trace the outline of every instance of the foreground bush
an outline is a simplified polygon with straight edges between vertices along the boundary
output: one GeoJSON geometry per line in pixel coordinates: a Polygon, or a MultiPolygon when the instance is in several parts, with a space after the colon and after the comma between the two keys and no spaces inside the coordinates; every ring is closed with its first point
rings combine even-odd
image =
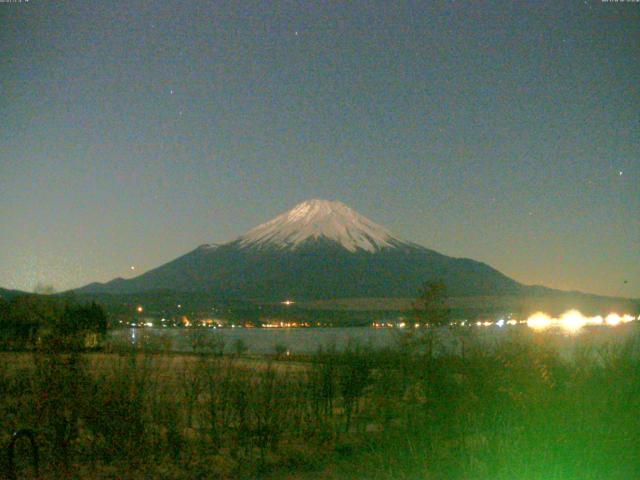
{"type": "Polygon", "coordinates": [[[578,349],[571,360],[563,357],[538,342],[515,338],[491,349],[467,348],[464,356],[434,356],[409,347],[381,352],[355,346],[343,352],[323,351],[302,362],[259,360],[217,354],[168,355],[134,352],[115,354],[41,352],[3,354],[0,370],[2,441],[17,427],[27,426],[37,430],[44,478],[301,478],[568,479],[633,479],[640,468],[640,358],[637,340],[622,346],[578,349]]]}

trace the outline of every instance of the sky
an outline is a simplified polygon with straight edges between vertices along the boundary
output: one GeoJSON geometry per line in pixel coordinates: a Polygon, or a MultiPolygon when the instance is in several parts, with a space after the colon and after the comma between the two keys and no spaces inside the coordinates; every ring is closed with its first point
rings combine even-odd
{"type": "Polygon", "coordinates": [[[585,0],[512,2],[274,2],[54,1],[0,2],[0,287],[31,290],[39,283],[63,290],[118,277],[131,278],[206,243],[224,243],[306,199],[323,198],[341,201],[400,236],[448,255],[482,260],[520,282],[600,294],[640,297],[640,2],[619,3],[585,0]]]}

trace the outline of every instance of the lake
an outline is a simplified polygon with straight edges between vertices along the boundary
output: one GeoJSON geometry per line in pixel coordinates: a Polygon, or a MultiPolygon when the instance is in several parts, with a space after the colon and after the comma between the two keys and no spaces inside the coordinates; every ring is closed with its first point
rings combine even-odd
{"type": "MultiPolygon", "coordinates": [[[[107,342],[116,345],[163,345],[177,352],[191,352],[195,336],[209,341],[222,340],[225,346],[224,351],[230,353],[234,351],[234,343],[241,339],[247,347],[247,353],[258,354],[273,354],[277,344],[294,354],[315,352],[321,347],[335,346],[336,350],[342,350],[349,344],[368,345],[375,348],[394,347],[409,329],[357,327],[345,328],[226,328],[222,329],[188,328],[131,328],[111,330],[108,335],[107,342]]],[[[501,342],[523,338],[558,349],[561,353],[571,355],[577,347],[598,347],[609,344],[619,344],[632,339],[638,341],[640,329],[639,321],[613,327],[607,326],[585,327],[574,333],[569,333],[560,329],[550,329],[544,332],[533,331],[525,325],[478,327],[474,326],[462,328],[463,335],[471,341],[480,343],[488,348],[501,342]]],[[[443,328],[436,331],[441,343],[445,349],[456,349],[458,334],[443,328]]]]}

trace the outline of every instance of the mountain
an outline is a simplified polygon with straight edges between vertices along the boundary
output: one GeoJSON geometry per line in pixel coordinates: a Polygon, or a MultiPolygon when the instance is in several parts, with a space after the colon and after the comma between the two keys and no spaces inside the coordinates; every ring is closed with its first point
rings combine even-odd
{"type": "Polygon", "coordinates": [[[365,298],[414,297],[420,285],[430,278],[440,278],[446,283],[451,294],[456,296],[518,294],[524,287],[486,264],[466,258],[452,258],[394,236],[387,230],[338,201],[308,200],[224,245],[203,245],[185,255],[132,279],[119,278],[103,284],[93,283],[77,290],[78,293],[102,293],[121,294],[160,290],[191,292],[208,292],[213,295],[253,300],[278,301],[286,299],[307,300],[345,298],[365,298]]]}
{"type": "Polygon", "coordinates": [[[21,291],[17,290],[12,290],[1,288],[0,289],[0,298],[6,300],[10,299],[17,296],[32,295],[31,293],[21,291]]]}
{"type": "Polygon", "coordinates": [[[406,243],[394,238],[384,227],[374,223],[340,202],[336,201],[310,200],[297,205],[293,209],[278,216],[272,220],[253,229],[238,239],[240,247],[273,248],[288,249],[295,250],[310,241],[322,239],[338,244],[350,252],[361,250],[373,253],[388,248],[399,247],[406,243]]]}

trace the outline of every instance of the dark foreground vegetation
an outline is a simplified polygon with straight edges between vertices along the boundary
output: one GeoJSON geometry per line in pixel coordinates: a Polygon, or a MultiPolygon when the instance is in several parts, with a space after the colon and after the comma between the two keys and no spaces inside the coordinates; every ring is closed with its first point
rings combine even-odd
{"type": "MultiPolygon", "coordinates": [[[[12,431],[24,426],[35,430],[39,447],[41,478],[241,478],[484,479],[631,479],[640,471],[640,347],[635,340],[623,346],[578,349],[570,361],[545,347],[544,336],[517,336],[490,350],[478,350],[468,337],[463,355],[430,355],[431,340],[423,337],[401,342],[395,351],[375,351],[355,346],[343,352],[325,351],[306,358],[225,356],[212,354],[180,355],[160,352],[126,350],[102,353],[37,348],[33,351],[0,353],[0,428],[2,445],[8,445],[12,431]]],[[[16,452],[18,478],[30,478],[29,452],[22,440],[16,452]]],[[[3,472],[8,461],[3,452],[3,472]]]]}
{"type": "Polygon", "coordinates": [[[103,308],[94,302],[88,303],[79,303],[68,298],[59,298],[37,295],[19,295],[7,300],[0,296],[0,350],[7,351],[41,350],[56,351],[86,350],[99,347],[108,327],[107,315],[103,308]]]}

